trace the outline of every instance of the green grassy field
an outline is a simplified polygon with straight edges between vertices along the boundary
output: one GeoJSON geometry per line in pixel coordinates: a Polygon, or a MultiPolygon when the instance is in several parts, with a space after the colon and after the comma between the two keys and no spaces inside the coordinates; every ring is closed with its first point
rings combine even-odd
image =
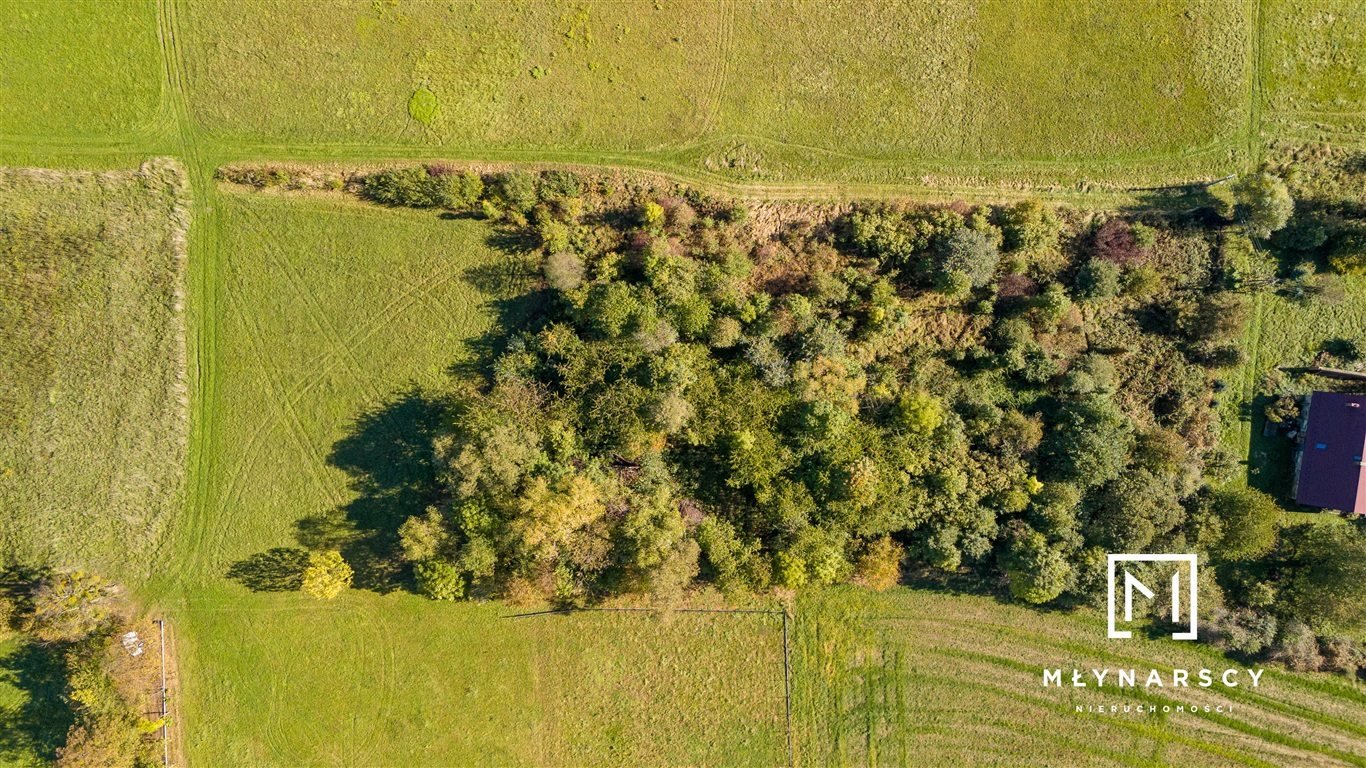
{"type": "Polygon", "coordinates": [[[184,256],[186,225],[183,170],[160,161],[139,171],[101,174],[22,170],[0,171],[0,363],[7,372],[0,383],[0,510],[0,563],[44,561],[95,566],[112,575],[136,581],[146,579],[168,524],[180,505],[187,432],[188,395],[185,380],[184,256]]]}
{"type": "Polygon", "coordinates": [[[7,41],[0,53],[0,69],[6,73],[0,80],[0,136],[27,136],[45,140],[127,135],[146,129],[158,116],[163,78],[157,30],[156,5],[148,0],[103,0],[99,2],[50,3],[39,0],[10,0],[0,15],[0,37],[7,41]]]}
{"type": "Polygon", "coordinates": [[[1352,0],[1273,0],[1264,4],[1265,50],[1262,66],[1267,90],[1267,108],[1272,132],[1301,137],[1327,137],[1338,142],[1359,143],[1366,128],[1366,6],[1352,0]]]}
{"type": "Polygon", "coordinates": [[[216,140],[249,144],[312,143],[431,146],[450,151],[529,151],[585,160],[630,156],[734,181],[908,181],[926,173],[992,177],[1056,172],[1106,176],[1145,176],[1150,167],[1189,177],[1236,167],[1246,146],[1250,24],[1247,3],[1238,1],[1070,4],[985,2],[948,6],[896,2],[812,4],[727,2],[478,4],[440,3],[305,5],[265,1],[195,3],[184,8],[182,26],[195,125],[216,140]],[[420,91],[427,106],[412,112],[409,101],[420,91]]]}

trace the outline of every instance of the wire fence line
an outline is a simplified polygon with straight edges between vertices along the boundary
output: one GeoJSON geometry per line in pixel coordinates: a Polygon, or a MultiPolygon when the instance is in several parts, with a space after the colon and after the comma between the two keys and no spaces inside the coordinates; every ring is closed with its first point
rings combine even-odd
{"type": "Polygon", "coordinates": [[[170,767],[169,751],[168,690],[166,672],[166,644],[165,619],[157,619],[156,622],[159,628],[160,639],[159,643],[160,657],[160,690],[161,726],[163,746],[163,766],[170,767]]]}

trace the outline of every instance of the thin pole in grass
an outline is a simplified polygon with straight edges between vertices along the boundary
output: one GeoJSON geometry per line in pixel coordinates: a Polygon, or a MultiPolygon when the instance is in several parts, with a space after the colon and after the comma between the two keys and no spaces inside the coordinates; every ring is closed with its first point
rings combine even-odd
{"type": "Polygon", "coordinates": [[[164,619],[157,619],[156,622],[159,626],[160,640],[161,674],[161,708],[163,747],[163,766],[169,766],[169,754],[167,688],[166,675],[166,656],[164,619]]]}
{"type": "Polygon", "coordinates": [[[789,646],[788,615],[786,607],[782,611],[782,630],[784,673],[784,687],[785,699],[787,762],[788,768],[794,768],[794,755],[792,725],[791,673],[789,646]]]}

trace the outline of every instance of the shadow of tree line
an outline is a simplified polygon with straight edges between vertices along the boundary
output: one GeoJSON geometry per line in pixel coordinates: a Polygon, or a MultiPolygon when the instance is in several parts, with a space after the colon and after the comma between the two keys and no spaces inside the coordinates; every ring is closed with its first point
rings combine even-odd
{"type": "MultiPolygon", "coordinates": [[[[379,404],[355,416],[347,435],[333,444],[326,461],[347,474],[356,499],[342,506],[300,519],[295,525],[296,546],[275,547],[231,564],[225,575],[255,592],[288,592],[300,590],[310,551],[338,550],[354,571],[353,587],[381,593],[414,588],[411,571],[402,560],[398,529],[408,519],[443,501],[433,444],[449,414],[459,405],[454,396],[410,383],[379,404]]],[[[534,332],[542,326],[549,293],[537,284],[539,260],[523,233],[497,229],[488,236],[487,243],[506,257],[466,269],[461,277],[485,296],[494,321],[487,332],[464,343],[466,353],[447,369],[452,377],[468,379],[483,378],[514,334],[534,332]]]]}

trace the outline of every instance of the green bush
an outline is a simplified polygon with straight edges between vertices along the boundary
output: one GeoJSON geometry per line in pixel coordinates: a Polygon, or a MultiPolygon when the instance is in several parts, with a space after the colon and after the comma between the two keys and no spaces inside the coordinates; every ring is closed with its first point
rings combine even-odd
{"type": "Polygon", "coordinates": [[[1029,200],[1018,203],[1003,210],[1001,216],[1001,227],[1004,238],[1004,245],[1007,250],[1020,250],[1032,252],[1046,252],[1057,248],[1062,229],[1061,223],[1052,210],[1036,200],[1029,200]]]}
{"type": "Polygon", "coordinates": [[[1045,443],[1045,451],[1050,467],[1059,480],[1087,487],[1098,485],[1117,477],[1126,465],[1134,441],[1132,425],[1128,418],[1106,397],[1091,395],[1079,401],[1066,404],[1060,411],[1055,426],[1045,443]]]}
{"type": "Polygon", "coordinates": [[[1044,604],[1060,596],[1069,583],[1071,568],[1064,556],[1057,548],[1049,546],[1044,536],[1021,523],[1015,527],[1003,563],[1012,595],[1018,599],[1031,604],[1044,604]]]}
{"type": "Polygon", "coordinates": [[[500,209],[511,211],[525,215],[531,211],[539,201],[539,184],[537,176],[527,171],[515,170],[495,174],[490,181],[487,191],[489,196],[500,209]]]}
{"type": "Polygon", "coordinates": [[[1218,556],[1228,560],[1252,560],[1267,554],[1275,546],[1281,513],[1275,501],[1269,496],[1252,488],[1242,487],[1227,487],[1212,491],[1210,501],[1213,513],[1222,521],[1223,536],[1216,548],[1218,556]]]}
{"type": "Polygon", "coordinates": [[[712,326],[710,344],[717,349],[726,349],[734,346],[742,339],[743,329],[739,321],[732,317],[724,316],[716,318],[712,326]]]}
{"type": "Polygon", "coordinates": [[[549,170],[541,173],[540,186],[540,196],[547,200],[560,200],[580,197],[583,191],[583,183],[579,175],[571,171],[559,170],[549,170]]]}
{"type": "Polygon", "coordinates": [[[963,227],[954,231],[942,240],[938,253],[938,273],[947,280],[952,275],[963,274],[971,286],[976,287],[987,284],[992,278],[1000,259],[997,246],[988,235],[978,230],[963,227]]]}
{"type": "Polygon", "coordinates": [[[484,192],[485,187],[481,177],[471,171],[431,174],[430,189],[430,198],[435,206],[456,210],[471,209],[477,205],[484,192]]]}
{"type": "Polygon", "coordinates": [[[1219,244],[1219,262],[1230,282],[1235,286],[1252,289],[1265,287],[1275,281],[1277,266],[1275,259],[1267,252],[1257,249],[1246,235],[1232,231],[1226,230],[1221,233],[1219,244]]]}
{"type": "Polygon", "coordinates": [[[641,308],[639,303],[627,284],[620,282],[613,282],[606,285],[595,285],[590,293],[584,312],[589,323],[593,328],[606,337],[614,337],[621,336],[641,308]]]}
{"type": "Polygon", "coordinates": [[[466,585],[464,576],[456,566],[444,560],[430,559],[417,563],[414,567],[414,575],[419,593],[433,600],[455,601],[465,597],[466,585]]]}
{"type": "Polygon", "coordinates": [[[1283,180],[1273,174],[1262,172],[1240,177],[1231,187],[1235,203],[1235,216],[1247,229],[1251,236],[1264,239],[1285,226],[1294,210],[1294,203],[1283,180]]]}
{"type": "Polygon", "coordinates": [[[1121,287],[1119,266],[1109,261],[1090,260],[1078,270],[1074,283],[1075,295],[1082,300],[1098,301],[1117,296],[1121,287]]]}
{"type": "Polygon", "coordinates": [[[382,171],[366,176],[362,182],[361,195],[383,205],[423,208],[441,207],[451,209],[469,209],[477,204],[483,192],[483,181],[471,172],[458,173],[437,167],[414,166],[382,171]]]}
{"type": "Polygon", "coordinates": [[[362,195],[375,202],[386,205],[424,208],[438,206],[438,202],[434,195],[434,186],[432,178],[424,167],[417,166],[383,171],[365,177],[362,187],[362,195]]]}
{"type": "Polygon", "coordinates": [[[1334,239],[1329,257],[1329,264],[1337,273],[1355,275],[1366,274],[1366,227],[1355,227],[1338,234],[1334,239]]]}

